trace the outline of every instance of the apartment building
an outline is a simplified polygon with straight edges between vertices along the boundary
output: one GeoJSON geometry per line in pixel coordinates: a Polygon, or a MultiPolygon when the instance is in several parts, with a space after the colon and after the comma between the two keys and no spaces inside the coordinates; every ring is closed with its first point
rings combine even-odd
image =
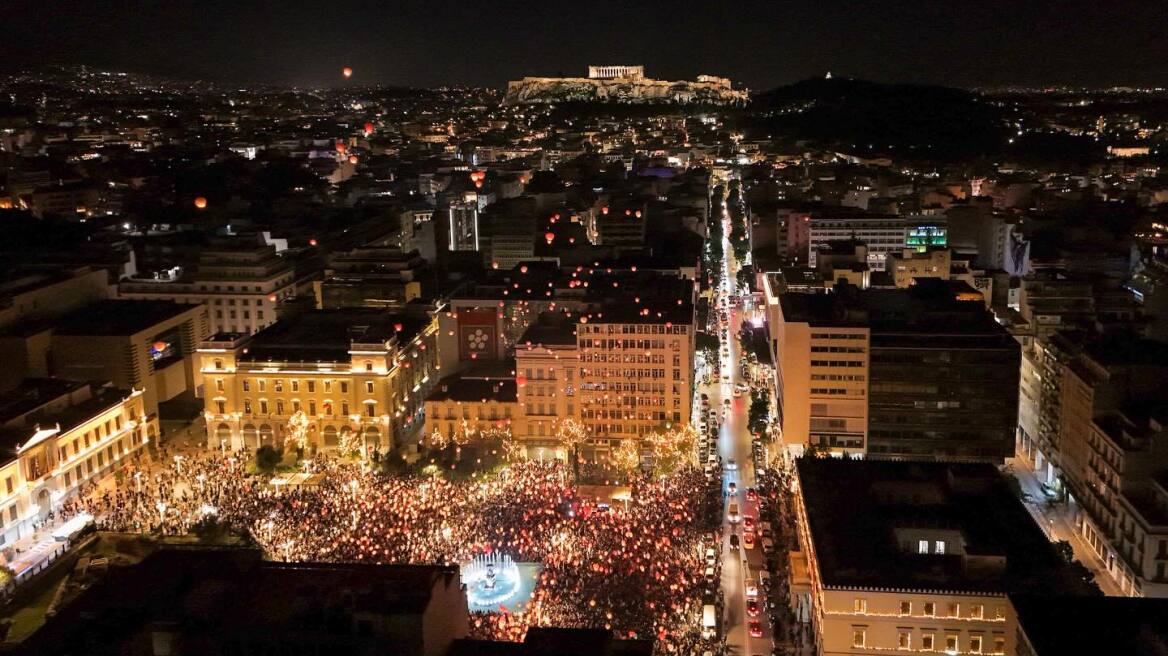
{"type": "Polygon", "coordinates": [[[962,283],[924,279],[906,290],[861,290],[841,282],[828,294],[775,293],[774,280],[767,280],[764,292],[776,369],[777,398],[785,445],[796,455],[808,448],[837,453],[865,453],[872,457],[1000,461],[1012,453],[1017,415],[1019,344],[987,313],[981,295],[962,283]]]}
{"type": "Polygon", "coordinates": [[[487,362],[445,378],[436,384],[425,400],[425,436],[430,439],[436,432],[447,439],[458,440],[462,434],[478,434],[509,430],[515,436],[525,434],[525,417],[518,399],[518,389],[513,364],[508,362],[487,362]]]}
{"type": "Polygon", "coordinates": [[[437,322],[430,313],[401,314],[370,308],[311,311],[272,326],[252,336],[239,333],[219,333],[204,341],[198,351],[204,384],[205,414],[211,447],[253,449],[264,444],[287,448],[299,447],[288,443],[290,418],[303,412],[308,421],[304,447],[310,451],[334,451],[358,441],[367,452],[378,451],[384,453],[414,440],[421,427],[423,402],[437,379],[437,322]]]}
{"type": "Polygon", "coordinates": [[[799,549],[791,554],[791,603],[797,615],[810,623],[818,654],[865,654],[900,651],[975,654],[1014,654],[1017,643],[1017,618],[1008,594],[1041,588],[1047,594],[1085,594],[1085,584],[1073,578],[995,467],[989,464],[903,462],[804,457],[797,461],[795,507],[799,549]]]}
{"type": "Polygon", "coordinates": [[[158,416],[147,412],[143,390],[126,390],[89,383],[45,378],[30,378],[14,389],[0,396],[0,440],[5,456],[0,461],[0,547],[33,533],[33,524],[43,520],[63,502],[73,496],[83,484],[99,479],[125,464],[159,435],[158,416]]]}
{"type": "Polygon", "coordinates": [[[868,246],[868,263],[873,271],[884,271],[886,254],[902,252],[905,248],[924,249],[930,246],[943,246],[947,244],[946,229],[943,221],[937,221],[938,217],[909,217],[874,215],[841,216],[825,216],[812,214],[808,229],[808,265],[816,268],[819,247],[834,241],[859,240],[868,246]]]}
{"type": "Polygon", "coordinates": [[[184,271],[180,268],[157,273],[151,277],[126,278],[118,283],[118,296],[127,299],[167,300],[185,304],[203,304],[207,306],[212,332],[234,332],[253,333],[277,321],[276,308],[279,303],[310,289],[310,281],[297,274],[293,263],[277,253],[275,246],[242,239],[230,239],[213,244],[201,253],[194,271],[184,271]]]}

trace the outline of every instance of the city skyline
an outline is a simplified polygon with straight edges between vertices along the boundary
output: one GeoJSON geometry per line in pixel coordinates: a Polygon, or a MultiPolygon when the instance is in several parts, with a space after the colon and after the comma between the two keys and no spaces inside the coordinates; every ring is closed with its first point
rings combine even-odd
{"type": "Polygon", "coordinates": [[[388,6],[361,2],[332,2],[327,10],[310,3],[283,3],[278,10],[221,2],[170,2],[158,7],[96,7],[71,0],[58,3],[50,17],[37,3],[18,0],[0,8],[3,24],[22,27],[18,36],[0,44],[0,69],[9,72],[51,64],[81,64],[147,74],[235,83],[323,86],[378,84],[421,87],[451,85],[500,86],[523,75],[572,76],[591,63],[643,63],[648,73],[662,79],[685,79],[701,73],[727,76],[757,91],[832,72],[838,75],[892,83],[919,83],[966,87],[1013,85],[1057,85],[1095,87],[1158,85],[1168,71],[1168,52],[1163,35],[1165,9],[1152,3],[1017,3],[992,1],[947,8],[924,2],[858,8],[841,2],[783,2],[734,7],[710,3],[592,3],[583,9],[558,1],[541,5],[402,2],[388,6]],[[355,75],[343,80],[338,71],[351,66],[355,75]]]}

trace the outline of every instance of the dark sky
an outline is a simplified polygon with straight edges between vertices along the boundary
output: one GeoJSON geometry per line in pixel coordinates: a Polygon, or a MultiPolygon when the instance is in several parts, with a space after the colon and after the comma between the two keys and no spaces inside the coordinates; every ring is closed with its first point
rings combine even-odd
{"type": "Polygon", "coordinates": [[[891,82],[922,82],[966,86],[1007,84],[1168,85],[1168,0],[964,0],[774,0],[703,2],[635,0],[521,1],[301,0],[160,0],[136,2],[111,0],[0,0],[0,72],[48,63],[75,63],[139,72],[243,82],[340,84],[339,69],[346,64],[357,70],[352,82],[409,85],[476,84],[498,86],[523,75],[581,75],[588,64],[645,64],[649,76],[667,79],[690,78],[700,73],[725,75],[758,90],[833,71],[837,75],[891,82]]]}

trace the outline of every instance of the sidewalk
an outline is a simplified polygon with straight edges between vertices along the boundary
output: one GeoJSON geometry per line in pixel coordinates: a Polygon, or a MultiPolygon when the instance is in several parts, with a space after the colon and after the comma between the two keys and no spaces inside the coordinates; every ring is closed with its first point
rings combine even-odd
{"type": "Polygon", "coordinates": [[[1039,481],[1027,463],[1019,458],[1009,458],[1007,464],[1020,483],[1026,497],[1024,504],[1042,530],[1052,542],[1062,540],[1068,541],[1072,547],[1075,559],[1081,563],[1094,573],[1096,582],[1106,596],[1124,596],[1118,585],[1107,573],[1105,564],[1077,530],[1066,504],[1046,505],[1046,496],[1039,481]]]}

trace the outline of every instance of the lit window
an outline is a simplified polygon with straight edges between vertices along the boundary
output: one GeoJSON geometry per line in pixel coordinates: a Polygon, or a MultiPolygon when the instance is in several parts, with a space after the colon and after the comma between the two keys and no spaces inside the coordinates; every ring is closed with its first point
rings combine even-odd
{"type": "Polygon", "coordinates": [[[1000,634],[996,634],[993,636],[994,650],[994,654],[1004,654],[1006,650],[1006,637],[1000,634]]]}
{"type": "Polygon", "coordinates": [[[867,603],[866,599],[856,598],[854,601],[854,613],[867,613],[867,603]]]}
{"type": "Polygon", "coordinates": [[[982,619],[984,615],[984,606],[980,604],[973,604],[970,608],[970,617],[973,619],[982,619]]]}
{"type": "Polygon", "coordinates": [[[898,640],[897,647],[901,650],[909,650],[911,647],[911,630],[902,628],[903,629],[898,629],[898,640]]]}
{"type": "Polygon", "coordinates": [[[912,605],[910,601],[900,601],[900,615],[911,615],[912,609],[912,605]]]}
{"type": "Polygon", "coordinates": [[[942,540],[936,540],[934,544],[934,553],[941,555],[946,554],[945,546],[945,542],[942,540]]]}
{"type": "Polygon", "coordinates": [[[958,648],[958,635],[954,633],[946,634],[946,651],[951,652],[956,652],[958,648]]]}
{"type": "Polygon", "coordinates": [[[982,653],[982,636],[978,635],[974,635],[970,637],[969,648],[970,653],[982,653]]]}
{"type": "Polygon", "coordinates": [[[853,630],[853,647],[858,648],[864,648],[866,645],[866,629],[854,627],[853,630]]]}
{"type": "Polygon", "coordinates": [[[934,635],[931,633],[922,633],[921,640],[921,651],[933,651],[934,647],[934,635]]]}
{"type": "Polygon", "coordinates": [[[918,554],[929,554],[929,540],[918,540],[918,554]]]}
{"type": "Polygon", "coordinates": [[[924,602],[923,615],[931,617],[935,616],[935,602],[924,602]]]}
{"type": "Polygon", "coordinates": [[[954,618],[959,617],[960,611],[960,607],[959,603],[952,602],[948,604],[948,617],[954,618]]]}

